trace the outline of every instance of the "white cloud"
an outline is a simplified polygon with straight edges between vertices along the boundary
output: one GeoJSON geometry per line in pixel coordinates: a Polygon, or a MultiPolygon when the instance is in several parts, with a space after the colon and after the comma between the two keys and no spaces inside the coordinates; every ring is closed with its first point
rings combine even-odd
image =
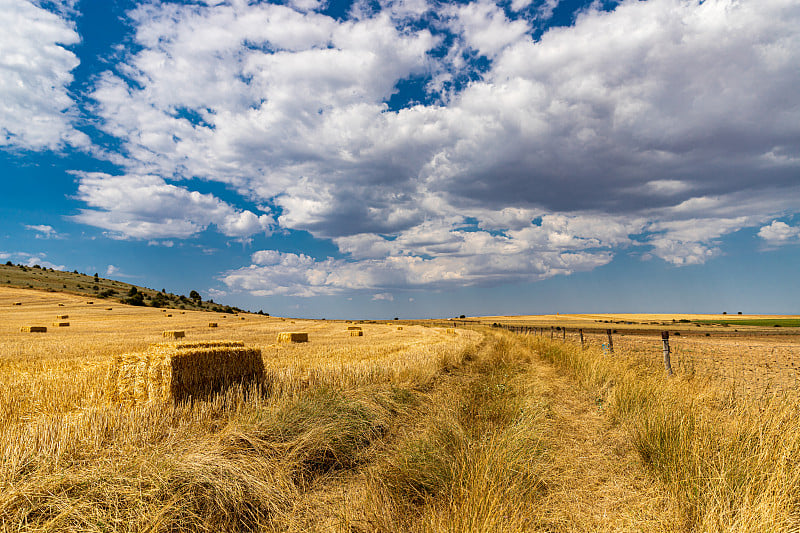
{"type": "Polygon", "coordinates": [[[394,296],[390,293],[377,293],[372,296],[372,300],[375,301],[392,301],[394,300],[394,296]]]}
{"type": "Polygon", "coordinates": [[[453,17],[452,26],[458,34],[462,35],[467,45],[482,55],[490,57],[495,57],[508,45],[521,39],[530,29],[525,19],[510,20],[506,17],[501,7],[487,0],[479,0],[474,2],[451,7],[449,12],[453,17]]]}
{"type": "Polygon", "coordinates": [[[493,255],[487,253],[464,256],[457,254],[427,258],[408,255],[356,261],[329,258],[318,260],[303,254],[284,253],[273,250],[255,252],[251,265],[225,273],[221,279],[231,290],[246,291],[258,296],[283,295],[305,297],[338,294],[348,291],[396,288],[453,288],[513,281],[534,281],[554,276],[589,270],[608,263],[613,255],[606,251],[525,252],[493,255]]]}
{"type": "Polygon", "coordinates": [[[213,288],[209,288],[206,292],[207,292],[210,298],[215,299],[221,298],[227,296],[227,291],[217,289],[213,288]]]}
{"type": "Polygon", "coordinates": [[[7,260],[9,259],[18,264],[22,264],[31,267],[35,265],[38,265],[44,268],[51,268],[57,270],[64,270],[65,266],[52,263],[46,259],[47,254],[43,253],[37,253],[33,254],[25,252],[15,252],[13,253],[9,253],[3,254],[3,259],[7,260]]]}
{"type": "Polygon", "coordinates": [[[36,238],[51,239],[58,239],[63,237],[53,227],[49,225],[23,225],[26,229],[37,232],[36,238]]]}
{"type": "Polygon", "coordinates": [[[119,272],[119,268],[113,265],[109,264],[106,270],[105,276],[113,276],[119,272]]]}
{"type": "MultiPolygon", "coordinates": [[[[105,131],[123,140],[128,172],[121,186],[138,195],[115,196],[115,177],[96,190],[89,175],[82,179],[79,197],[90,206],[78,217],[120,235],[151,239],[188,237],[214,224],[226,235],[243,238],[272,227],[272,219],[152,177],[198,178],[227,184],[253,203],[280,207],[279,226],[333,240],[345,259],[325,259],[267,251],[253,256],[252,265],[225,274],[228,287],[265,294],[328,294],[354,289],[380,293],[405,287],[445,287],[539,279],[604,265],[620,250],[635,246],[674,265],[699,264],[722,252],[722,238],[746,227],[758,227],[800,205],[800,187],[797,183],[800,123],[800,9],[795,1],[672,0],[622,1],[613,12],[586,9],[572,27],[552,28],[535,43],[526,33],[535,20],[510,21],[499,6],[483,0],[445,9],[443,19],[453,33],[453,47],[443,59],[427,54],[441,41],[407,22],[430,9],[424,2],[393,3],[384,12],[343,21],[288,6],[238,3],[202,6],[151,3],[133,12],[139,47],[120,68],[135,84],[106,72],[94,91],[105,131]],[[421,74],[452,76],[468,68],[463,55],[470,49],[491,58],[490,68],[457,92],[439,95],[438,103],[389,111],[386,105],[398,81],[421,74]]],[[[532,5],[516,0],[511,7],[535,17],[549,17],[558,2],[549,0],[532,5]]]]}
{"type": "MultiPolygon", "coordinates": [[[[213,224],[225,235],[233,237],[245,237],[258,233],[270,234],[273,218],[267,214],[257,215],[249,211],[241,211],[209,194],[204,194],[167,183],[160,177],[149,175],[133,175],[113,176],[102,173],[80,173],[77,198],[91,206],[71,218],[75,221],[109,230],[112,237],[142,239],[186,238],[197,234],[213,224]]],[[[161,241],[161,245],[168,246],[167,241],[161,241]]]]}
{"type": "Polygon", "coordinates": [[[0,0],[0,60],[0,147],[30,150],[57,149],[63,145],[88,146],[87,136],[72,127],[75,114],[74,103],[67,89],[73,79],[71,72],[79,63],[77,56],[64,47],[77,44],[80,40],[73,23],[26,0],[0,0]]]}
{"type": "Polygon", "coordinates": [[[162,241],[155,240],[151,240],[147,242],[148,247],[149,246],[161,246],[165,247],[170,248],[174,247],[175,243],[171,240],[160,240],[162,241]]]}
{"type": "Polygon", "coordinates": [[[758,233],[759,237],[764,240],[770,245],[780,245],[800,242],[800,227],[791,226],[781,221],[775,220],[769,225],[761,227],[758,233]]]}

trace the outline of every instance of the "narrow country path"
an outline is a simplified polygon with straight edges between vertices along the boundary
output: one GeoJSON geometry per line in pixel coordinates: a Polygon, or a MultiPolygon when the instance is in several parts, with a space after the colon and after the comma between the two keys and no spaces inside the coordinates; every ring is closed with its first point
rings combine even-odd
{"type": "Polygon", "coordinates": [[[602,411],[602,406],[589,392],[559,373],[553,366],[534,357],[530,367],[534,378],[540,380],[550,403],[551,415],[548,419],[552,469],[547,476],[548,492],[541,501],[542,525],[546,531],[573,532],[639,531],[646,532],[664,532],[687,531],[684,520],[674,500],[658,481],[646,471],[623,428],[612,425],[602,411]]]}

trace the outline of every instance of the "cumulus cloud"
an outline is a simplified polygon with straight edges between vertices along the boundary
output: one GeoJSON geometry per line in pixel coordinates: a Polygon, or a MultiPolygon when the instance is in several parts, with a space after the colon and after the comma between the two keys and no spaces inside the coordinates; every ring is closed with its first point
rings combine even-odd
{"type": "MultiPolygon", "coordinates": [[[[258,233],[269,233],[274,221],[268,214],[257,215],[249,211],[241,211],[209,194],[204,194],[167,183],[164,179],[150,175],[130,175],[114,176],[102,173],[81,173],[79,177],[78,198],[93,209],[82,209],[72,220],[108,230],[113,238],[162,239],[171,237],[186,238],[195,235],[213,224],[225,235],[242,238],[258,233]]],[[[168,241],[160,241],[160,245],[169,246],[168,241]]]]}
{"type": "Polygon", "coordinates": [[[548,251],[537,253],[510,253],[502,255],[485,254],[464,256],[459,254],[443,255],[427,258],[409,255],[352,261],[329,258],[318,260],[303,254],[283,253],[272,249],[253,253],[252,265],[226,272],[220,279],[232,290],[248,291],[257,296],[283,295],[305,297],[340,294],[352,290],[362,291],[380,289],[435,288],[448,289],[513,281],[535,281],[558,275],[566,275],[580,271],[586,271],[608,263],[613,255],[606,251],[548,251]]]}
{"type": "Polygon", "coordinates": [[[513,21],[499,5],[480,0],[442,9],[440,21],[452,43],[442,56],[443,39],[413,21],[431,8],[423,2],[387,2],[383,10],[340,21],[316,12],[309,1],[301,6],[210,2],[206,5],[148,4],[132,12],[139,50],[130,54],[118,72],[101,75],[93,93],[103,130],[123,141],[127,174],[121,185],[152,199],[145,205],[113,193],[117,177],[102,177],[108,186],[98,188],[90,175],[80,181],[79,197],[90,206],[78,218],[120,235],[148,239],[188,237],[213,224],[228,236],[247,236],[272,226],[272,220],[152,177],[196,178],[224,183],[252,201],[279,207],[278,226],[333,240],[344,258],[326,259],[268,251],[254,255],[251,265],[223,275],[229,288],[265,294],[314,295],[358,289],[383,292],[404,287],[445,287],[539,279],[604,265],[618,252],[632,247],[675,265],[700,264],[722,252],[722,238],[746,227],[758,227],[799,205],[800,99],[800,7],[791,0],[677,0],[621,1],[612,12],[585,9],[571,27],[552,28],[535,41],[528,34],[537,17],[548,18],[559,3],[514,1],[510,7],[526,15],[513,21]],[[399,80],[429,76],[434,104],[387,108],[399,80]],[[474,68],[464,57],[471,50],[489,60],[457,93],[437,94],[436,76],[474,68]]]}
{"type": "Polygon", "coordinates": [[[80,63],[75,54],[66,48],[79,42],[79,37],[72,22],[27,0],[0,0],[0,10],[4,14],[0,21],[0,109],[0,148],[33,150],[44,149],[56,149],[65,145],[85,146],[89,144],[88,137],[74,128],[75,106],[67,88],[73,80],[71,72],[80,63]]]}
{"type": "Polygon", "coordinates": [[[800,242],[800,227],[791,226],[782,221],[774,220],[771,224],[761,227],[757,235],[768,244],[773,246],[800,242]]]}
{"type": "Polygon", "coordinates": [[[1,254],[3,259],[9,259],[18,264],[22,264],[31,267],[35,265],[38,265],[44,268],[51,268],[55,270],[64,270],[65,266],[53,263],[46,259],[47,254],[43,253],[13,252],[1,254]]]}
{"type": "Polygon", "coordinates": [[[52,226],[48,225],[23,225],[26,229],[37,232],[36,238],[51,239],[56,238],[63,238],[52,226]]]}
{"type": "Polygon", "coordinates": [[[372,296],[372,300],[375,301],[394,301],[394,296],[390,293],[377,293],[372,296]]]}

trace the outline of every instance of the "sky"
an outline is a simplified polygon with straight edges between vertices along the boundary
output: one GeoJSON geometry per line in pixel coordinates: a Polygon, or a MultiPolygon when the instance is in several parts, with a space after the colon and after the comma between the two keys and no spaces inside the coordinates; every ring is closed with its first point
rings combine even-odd
{"type": "Polygon", "coordinates": [[[206,299],[278,315],[319,318],[400,318],[569,312],[693,312],[800,313],[800,4],[795,0],[531,0],[442,2],[426,0],[328,1],[220,1],[0,0],[0,260],[90,273],[183,294],[196,290],[206,299]]]}

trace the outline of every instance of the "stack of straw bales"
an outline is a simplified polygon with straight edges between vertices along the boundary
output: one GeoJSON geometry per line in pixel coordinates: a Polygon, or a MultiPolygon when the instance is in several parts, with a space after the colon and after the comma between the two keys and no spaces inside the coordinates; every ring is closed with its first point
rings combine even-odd
{"type": "Polygon", "coordinates": [[[111,404],[140,404],[158,402],[179,402],[185,400],[203,398],[233,383],[262,380],[265,373],[260,349],[245,347],[241,341],[224,342],[204,342],[180,344],[152,344],[145,353],[133,353],[118,355],[113,358],[106,383],[106,397],[111,404]]]}
{"type": "Polygon", "coordinates": [[[360,330],[350,330],[349,333],[351,337],[358,337],[363,336],[363,331],[359,329],[360,330]]]}
{"type": "Polygon", "coordinates": [[[308,333],[304,332],[280,332],[277,337],[277,343],[293,343],[308,342],[308,333]]]}

